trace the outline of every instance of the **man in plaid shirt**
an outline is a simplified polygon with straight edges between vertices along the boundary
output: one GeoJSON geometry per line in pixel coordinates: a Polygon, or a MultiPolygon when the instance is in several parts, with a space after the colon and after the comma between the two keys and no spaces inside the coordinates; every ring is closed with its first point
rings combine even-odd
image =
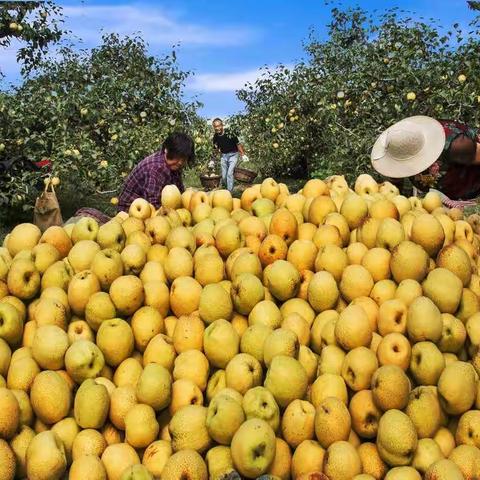
{"type": "Polygon", "coordinates": [[[186,163],[194,159],[194,144],[192,139],[188,135],[181,133],[174,133],[166,139],[160,151],[156,152],[142,160],[132,171],[125,181],[122,191],[119,197],[118,209],[121,211],[128,211],[130,204],[137,198],[143,198],[150,202],[158,209],[160,205],[160,197],[163,187],[170,184],[175,184],[182,193],[184,190],[182,179],[181,170],[186,163]]]}
{"type": "MultiPolygon", "coordinates": [[[[118,210],[128,212],[131,203],[137,198],[143,198],[155,206],[159,209],[161,192],[164,186],[174,183],[182,193],[184,189],[181,172],[185,164],[194,160],[195,155],[193,139],[188,135],[183,133],[172,133],[165,140],[160,151],[155,152],[136,165],[125,181],[119,199],[118,210]]],[[[75,213],[75,217],[86,216],[94,218],[100,223],[106,223],[110,218],[101,212],[93,208],[82,208],[75,213]]]]}

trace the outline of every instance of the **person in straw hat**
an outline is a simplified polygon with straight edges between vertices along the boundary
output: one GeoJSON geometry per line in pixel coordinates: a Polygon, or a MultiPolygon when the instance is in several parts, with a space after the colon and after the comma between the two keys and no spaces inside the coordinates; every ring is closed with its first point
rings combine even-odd
{"type": "Polygon", "coordinates": [[[433,190],[439,193],[444,204],[450,208],[471,205],[476,203],[474,199],[480,196],[480,140],[479,131],[463,123],[450,120],[436,120],[427,116],[414,116],[404,119],[391,126],[378,137],[371,151],[371,162],[374,169],[384,177],[388,177],[400,188],[407,177],[416,189],[423,193],[433,190]]]}

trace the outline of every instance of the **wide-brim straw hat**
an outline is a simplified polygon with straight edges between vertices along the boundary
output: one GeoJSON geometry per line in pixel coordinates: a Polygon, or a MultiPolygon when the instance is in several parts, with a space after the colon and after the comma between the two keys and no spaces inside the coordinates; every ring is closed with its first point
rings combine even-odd
{"type": "Polygon", "coordinates": [[[373,168],[383,176],[394,178],[402,178],[417,175],[431,166],[439,157],[444,150],[446,137],[442,124],[433,118],[426,116],[411,116],[392,125],[379,136],[374,145],[371,152],[371,161],[373,168]]]}

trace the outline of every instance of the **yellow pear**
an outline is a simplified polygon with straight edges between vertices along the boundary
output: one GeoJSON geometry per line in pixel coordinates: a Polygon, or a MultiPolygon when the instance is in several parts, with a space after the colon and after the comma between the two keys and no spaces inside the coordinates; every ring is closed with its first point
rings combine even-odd
{"type": "Polygon", "coordinates": [[[158,334],[151,339],[144,352],[143,357],[143,365],[145,366],[151,363],[157,363],[165,367],[168,370],[172,372],[176,355],[172,340],[164,334],[158,334]]]}
{"type": "Polygon", "coordinates": [[[315,260],[317,256],[318,250],[314,243],[308,240],[296,240],[290,245],[287,256],[287,261],[296,267],[299,272],[303,270],[314,270],[315,260]]]}
{"type": "Polygon", "coordinates": [[[392,409],[404,409],[408,402],[408,398],[411,388],[410,381],[408,377],[402,369],[395,365],[384,365],[377,370],[372,377],[372,393],[375,404],[380,408],[385,411],[392,409]]]}
{"type": "Polygon", "coordinates": [[[405,412],[410,418],[415,426],[417,433],[419,439],[426,438],[432,438],[441,426],[442,418],[442,413],[440,404],[436,392],[426,387],[418,387],[411,392],[405,412]]]}
{"type": "Polygon", "coordinates": [[[398,283],[406,279],[412,279],[420,282],[424,279],[428,272],[428,266],[429,262],[427,253],[421,246],[409,241],[405,241],[396,246],[392,252],[392,256],[390,266],[393,278],[398,283]]]}
{"type": "Polygon", "coordinates": [[[352,230],[359,227],[368,214],[368,208],[367,204],[363,198],[358,195],[354,193],[347,194],[342,203],[340,210],[341,215],[343,215],[347,222],[350,229],[352,230]]]}
{"type": "Polygon", "coordinates": [[[280,192],[280,188],[277,182],[272,178],[266,178],[262,183],[260,188],[260,192],[263,198],[267,198],[273,201],[275,201],[280,192]]]}
{"type": "Polygon", "coordinates": [[[70,238],[63,228],[59,226],[51,226],[44,231],[40,239],[39,243],[47,243],[53,245],[58,251],[62,259],[67,256],[69,252],[72,247],[72,242],[70,238]]]}
{"type": "Polygon", "coordinates": [[[440,460],[444,458],[443,454],[440,449],[439,445],[432,439],[428,438],[424,438],[419,440],[412,463],[416,470],[424,474],[433,465],[440,460]]]}
{"type": "Polygon", "coordinates": [[[36,296],[40,289],[40,283],[41,281],[40,274],[32,260],[24,259],[21,258],[13,261],[8,272],[7,279],[7,283],[10,294],[22,300],[29,300],[36,296]]]}
{"type": "Polygon", "coordinates": [[[101,480],[106,478],[106,471],[104,466],[99,457],[91,455],[87,455],[77,459],[71,464],[69,472],[69,478],[73,480],[79,480],[83,478],[89,478],[93,480],[101,480]]]}
{"type": "Polygon", "coordinates": [[[275,434],[271,427],[263,420],[256,418],[252,418],[242,424],[233,437],[231,445],[231,450],[233,462],[236,469],[243,477],[250,478],[256,478],[264,474],[274,461],[276,446],[275,434]],[[258,454],[253,453],[258,452],[258,454]]]}
{"type": "Polygon", "coordinates": [[[45,431],[35,436],[31,441],[27,449],[26,456],[26,462],[28,478],[40,480],[45,479],[60,480],[66,471],[67,466],[67,462],[65,450],[63,443],[57,435],[51,431],[45,431]]]}
{"type": "Polygon", "coordinates": [[[218,319],[206,328],[203,335],[203,344],[205,354],[211,365],[218,368],[225,368],[229,362],[239,351],[240,337],[231,324],[231,323],[223,319],[218,319]]]}
{"type": "Polygon", "coordinates": [[[412,227],[411,238],[414,242],[423,247],[430,256],[435,256],[443,246],[445,238],[445,234],[441,223],[433,216],[429,214],[422,214],[414,219],[412,227]]]}
{"type": "Polygon", "coordinates": [[[172,284],[170,290],[170,307],[175,316],[179,317],[183,315],[188,315],[190,314],[199,308],[201,294],[202,292],[202,286],[193,278],[184,276],[175,279],[172,284]]]}
{"type": "Polygon", "coordinates": [[[85,308],[85,317],[88,324],[94,331],[97,331],[100,327],[103,321],[112,319],[116,317],[116,309],[108,293],[104,292],[97,292],[90,296],[85,308]]]}
{"type": "Polygon", "coordinates": [[[97,333],[96,342],[103,354],[106,362],[113,367],[117,366],[132,354],[134,347],[134,336],[130,324],[122,319],[117,318],[109,320],[105,320],[100,326],[97,333]]]}
{"type": "Polygon", "coordinates": [[[431,213],[437,208],[442,207],[442,204],[440,196],[435,192],[428,192],[422,200],[422,205],[427,211],[427,212],[431,213]]]}
{"type": "Polygon", "coordinates": [[[442,372],[438,381],[438,395],[443,410],[450,415],[460,415],[470,409],[473,403],[475,396],[475,372],[472,365],[464,362],[456,361],[446,366],[442,372]]]}
{"type": "Polygon", "coordinates": [[[375,243],[377,247],[385,248],[391,251],[400,243],[405,240],[405,233],[402,224],[398,221],[392,218],[384,218],[379,225],[376,236],[376,241],[375,243]]]}
{"type": "Polygon", "coordinates": [[[137,453],[133,447],[127,443],[116,443],[107,446],[102,455],[101,459],[107,473],[107,478],[110,480],[121,480],[121,477],[124,471],[129,467],[140,463],[140,459],[137,453]]]}
{"type": "Polygon", "coordinates": [[[322,472],[324,459],[326,452],[316,440],[305,440],[296,448],[292,458],[292,464],[291,469],[293,478],[313,480],[319,474],[316,472],[322,472]]]}
{"type": "Polygon", "coordinates": [[[68,255],[68,260],[75,273],[90,269],[94,258],[97,253],[101,250],[99,245],[92,240],[81,240],[73,246],[68,255]]]}
{"type": "Polygon", "coordinates": [[[436,385],[441,374],[445,366],[445,360],[442,354],[436,345],[431,342],[419,342],[412,346],[412,357],[410,367],[413,379],[420,385],[436,385]]]}
{"type": "Polygon", "coordinates": [[[285,410],[281,422],[282,436],[292,448],[296,448],[305,440],[313,439],[315,432],[315,409],[311,403],[300,399],[297,399],[290,403],[285,410]]]}
{"type": "Polygon", "coordinates": [[[391,254],[387,249],[383,248],[373,248],[366,253],[362,259],[361,265],[367,269],[370,273],[372,277],[374,282],[390,278],[390,264],[391,254]]]}
{"type": "Polygon", "coordinates": [[[405,279],[400,282],[396,290],[395,294],[395,298],[401,300],[407,307],[417,298],[423,294],[422,286],[415,280],[411,279],[405,279]]]}
{"type": "Polygon", "coordinates": [[[367,246],[362,243],[358,242],[352,242],[347,248],[345,252],[347,256],[348,264],[355,264],[360,265],[362,261],[363,257],[367,252],[369,250],[367,246]]]}
{"type": "Polygon", "coordinates": [[[240,350],[242,353],[246,353],[252,356],[258,361],[263,363],[264,359],[264,347],[266,339],[273,330],[271,327],[260,323],[249,326],[241,336],[240,345],[240,350]]]}
{"type": "Polygon", "coordinates": [[[169,371],[164,367],[158,364],[153,363],[146,365],[138,381],[136,388],[137,399],[140,403],[144,403],[151,406],[154,410],[159,411],[166,407],[169,403],[171,399],[171,386],[172,380],[169,371]]]}
{"type": "Polygon", "coordinates": [[[316,410],[314,423],[316,436],[321,446],[326,449],[335,442],[348,439],[351,427],[351,421],[350,414],[345,404],[335,397],[327,397],[318,406],[316,410]]]}
{"type": "Polygon", "coordinates": [[[402,333],[389,333],[384,336],[380,342],[377,349],[377,356],[379,365],[395,365],[406,371],[410,364],[411,354],[411,347],[409,341],[402,333]]]}
{"type": "Polygon", "coordinates": [[[218,395],[212,399],[208,408],[206,420],[206,426],[209,434],[213,440],[222,445],[230,445],[230,444],[235,433],[245,420],[245,414],[241,404],[229,396],[223,395],[218,395]]]}
{"type": "Polygon", "coordinates": [[[143,448],[147,447],[157,438],[159,431],[159,425],[155,417],[155,411],[151,406],[143,404],[136,404],[129,409],[125,417],[125,438],[127,442],[135,448],[143,448]]]}
{"type": "Polygon", "coordinates": [[[351,305],[341,312],[339,317],[335,324],[335,337],[338,343],[346,350],[351,350],[357,347],[364,346],[369,346],[372,338],[372,330],[367,316],[363,308],[357,305],[351,305]]]}
{"type": "Polygon", "coordinates": [[[54,325],[44,325],[46,326],[41,326],[36,330],[32,346],[32,355],[34,359],[42,369],[49,370],[58,370],[64,367],[64,357],[69,345],[68,337],[65,331],[59,327],[54,325]]]}
{"type": "Polygon", "coordinates": [[[379,407],[375,404],[371,390],[361,390],[353,395],[350,402],[349,409],[353,431],[357,433],[361,437],[367,439],[372,439],[376,437],[378,429],[378,423],[382,414],[382,412],[379,407]]]}
{"type": "Polygon", "coordinates": [[[31,404],[34,411],[39,420],[49,425],[58,422],[67,416],[71,406],[71,394],[68,386],[65,380],[56,372],[47,370],[38,374],[35,378],[32,385],[30,395],[31,404]]]}
{"type": "Polygon", "coordinates": [[[80,384],[85,380],[89,378],[95,378],[99,375],[105,364],[105,360],[103,354],[98,346],[93,342],[86,340],[77,340],[67,349],[65,356],[65,366],[69,375],[76,383],[80,384]]]}
{"type": "Polygon", "coordinates": [[[472,275],[472,269],[471,260],[463,249],[454,244],[445,247],[440,251],[437,257],[436,263],[438,268],[445,268],[449,270],[459,277],[465,287],[469,285],[472,275]]]}
{"type": "Polygon", "coordinates": [[[356,178],[354,189],[357,194],[365,194],[365,193],[369,194],[378,192],[379,187],[376,181],[370,175],[366,174],[361,174],[356,178]]]}
{"type": "Polygon", "coordinates": [[[233,310],[232,300],[229,292],[228,292],[218,283],[213,283],[204,287],[201,293],[198,307],[199,311],[200,317],[205,323],[209,324],[219,319],[223,319],[230,320],[233,310]]]}
{"type": "Polygon", "coordinates": [[[417,446],[417,435],[413,424],[407,415],[397,409],[392,409],[385,413],[381,418],[379,424],[377,440],[377,446],[381,457],[385,462],[391,466],[402,466],[409,465],[413,459],[414,452],[417,446]]]}
{"type": "Polygon", "coordinates": [[[201,480],[207,480],[208,476],[207,469],[205,462],[200,454],[194,450],[190,449],[184,449],[186,450],[179,451],[170,456],[166,462],[162,472],[162,478],[166,480],[173,480],[176,478],[184,476],[185,478],[189,478],[201,480]]]}
{"type": "Polygon", "coordinates": [[[265,275],[265,280],[267,288],[269,289],[273,296],[279,300],[284,301],[297,295],[300,285],[300,275],[298,271],[290,262],[283,260],[276,260],[271,266],[271,267],[265,275]]]}
{"type": "Polygon", "coordinates": [[[335,345],[327,345],[322,348],[319,359],[318,364],[318,368],[317,372],[319,376],[325,373],[328,373],[336,375],[341,375],[342,368],[345,355],[344,351],[339,347],[335,345]]]}
{"type": "Polygon", "coordinates": [[[19,252],[22,250],[31,250],[40,240],[42,233],[38,227],[30,223],[23,223],[16,226],[10,233],[6,242],[6,246],[12,258],[19,252]]]}
{"type": "Polygon", "coordinates": [[[226,225],[219,229],[215,236],[215,244],[221,256],[224,258],[228,257],[233,251],[243,246],[244,242],[244,237],[240,230],[238,226],[234,224],[226,225]]]}
{"type": "Polygon", "coordinates": [[[237,276],[232,283],[231,292],[232,301],[236,311],[241,314],[248,315],[256,304],[265,298],[265,292],[261,281],[254,275],[250,273],[244,273],[237,276]]]}
{"type": "Polygon", "coordinates": [[[200,389],[202,392],[205,391],[208,381],[208,377],[210,370],[209,362],[205,355],[201,352],[197,350],[188,350],[180,354],[175,360],[173,375],[174,380],[182,379],[183,378],[192,380],[200,389]]]}
{"type": "Polygon", "coordinates": [[[80,427],[84,429],[89,428],[98,429],[103,426],[107,418],[110,405],[110,398],[107,390],[105,386],[97,383],[92,379],[88,379],[82,383],[75,396],[74,407],[74,412],[75,420],[80,427]]]}
{"type": "Polygon", "coordinates": [[[442,334],[443,324],[440,312],[436,305],[427,297],[422,296],[415,299],[409,307],[407,317],[407,330],[409,338],[414,342],[429,340],[435,342],[436,342],[440,339],[442,334]]]}
{"type": "Polygon", "coordinates": [[[325,453],[324,466],[323,470],[328,477],[329,478],[353,478],[362,472],[362,466],[360,458],[354,446],[346,441],[337,441],[330,446],[325,453]]]}
{"type": "Polygon", "coordinates": [[[428,467],[425,473],[425,480],[431,480],[436,479],[441,480],[445,479],[458,480],[465,478],[460,469],[452,460],[440,458],[428,467]]]}
{"type": "Polygon", "coordinates": [[[198,405],[189,405],[179,409],[173,416],[169,424],[169,430],[172,437],[172,449],[175,451],[186,449],[192,449],[201,453],[207,450],[212,442],[206,425],[208,408],[198,405]]]}
{"type": "Polygon", "coordinates": [[[286,407],[292,400],[303,398],[306,392],[308,382],[308,378],[304,367],[295,359],[289,356],[283,355],[277,355],[272,360],[267,372],[265,379],[265,387],[272,393],[280,407],[286,407]],[[290,378],[288,382],[285,379],[290,378]]]}
{"type": "Polygon", "coordinates": [[[157,440],[153,442],[145,449],[142,460],[142,464],[147,468],[150,473],[156,477],[160,477],[166,464],[168,460],[172,454],[172,449],[170,443],[164,440],[157,440]]]}
{"type": "Polygon", "coordinates": [[[203,322],[199,317],[191,315],[192,316],[182,316],[177,319],[173,333],[171,337],[173,341],[173,344],[178,354],[191,349],[203,350],[203,337],[205,326],[203,322]]]}
{"type": "Polygon", "coordinates": [[[451,271],[444,268],[436,268],[429,273],[422,285],[424,294],[435,303],[442,313],[455,313],[460,303],[462,296],[462,281],[454,274],[451,271]]]}
{"type": "Polygon", "coordinates": [[[229,362],[225,370],[226,385],[242,394],[246,393],[249,389],[260,385],[262,381],[262,368],[260,362],[253,356],[247,353],[239,353],[229,362]]]}
{"type": "Polygon", "coordinates": [[[298,223],[295,216],[291,212],[285,208],[280,208],[273,213],[269,226],[269,233],[271,234],[280,236],[285,242],[289,246],[297,238],[298,234],[298,223]]]}
{"type": "Polygon", "coordinates": [[[100,283],[102,290],[108,291],[111,285],[115,279],[123,275],[123,262],[120,253],[112,249],[106,249],[96,253],[92,261],[90,269],[97,277],[100,283]]]}
{"type": "Polygon", "coordinates": [[[336,281],[332,274],[326,271],[319,271],[313,276],[309,284],[307,293],[308,301],[312,307],[317,312],[321,312],[333,308],[337,303],[339,296],[339,292],[336,281]]]}
{"type": "Polygon", "coordinates": [[[128,385],[136,387],[143,370],[142,365],[142,359],[138,359],[133,357],[129,357],[120,363],[116,369],[113,377],[113,381],[116,386],[119,387],[128,385]]]}
{"type": "Polygon", "coordinates": [[[109,221],[99,227],[97,234],[96,240],[99,245],[101,249],[112,249],[120,253],[124,247],[126,238],[126,236],[121,224],[115,221],[109,221]]]}
{"type": "Polygon", "coordinates": [[[360,296],[369,296],[374,284],[372,276],[366,268],[360,265],[349,265],[344,269],[339,286],[340,291],[342,295],[347,301],[351,301],[360,296]]]}
{"type": "Polygon", "coordinates": [[[110,296],[117,310],[120,315],[132,315],[143,304],[144,298],[144,289],[141,280],[133,275],[122,275],[113,281],[109,290],[110,296]]]}
{"type": "Polygon", "coordinates": [[[113,425],[118,429],[125,430],[125,418],[128,412],[137,402],[135,387],[131,385],[124,385],[116,388],[110,396],[110,401],[109,418],[113,425]]]}
{"type": "MultiPolygon", "coordinates": [[[[189,405],[203,405],[203,396],[202,392],[196,384],[191,379],[180,379],[175,381],[172,385],[171,402],[169,406],[169,411],[171,415],[184,406],[189,405]]],[[[207,388],[207,394],[208,392],[208,386],[207,388]]]]}
{"type": "Polygon", "coordinates": [[[349,388],[354,391],[364,390],[370,387],[372,377],[378,366],[377,358],[374,352],[368,348],[364,347],[357,347],[347,353],[343,362],[341,374],[349,388]]]}
{"type": "Polygon", "coordinates": [[[101,458],[101,456],[107,446],[105,439],[101,433],[97,430],[91,429],[86,429],[80,431],[73,441],[72,452],[72,456],[73,460],[85,455],[93,455],[101,458]]]}
{"type": "Polygon", "coordinates": [[[410,210],[411,210],[412,206],[409,200],[405,196],[401,195],[397,195],[392,198],[392,201],[398,209],[400,216],[402,216],[410,210]]]}
{"type": "Polygon", "coordinates": [[[100,284],[98,279],[95,274],[88,270],[75,274],[70,283],[68,289],[68,296],[70,305],[74,314],[79,316],[83,316],[90,297],[93,294],[100,291],[100,284]]]}
{"type": "Polygon", "coordinates": [[[328,192],[328,188],[325,182],[321,179],[315,178],[316,179],[311,179],[306,182],[302,189],[302,194],[306,197],[316,197],[320,195],[324,195],[328,192]]]}
{"type": "Polygon", "coordinates": [[[445,427],[440,427],[432,438],[437,442],[445,457],[448,458],[454,449],[455,447],[455,441],[454,437],[450,431],[445,427]]]}

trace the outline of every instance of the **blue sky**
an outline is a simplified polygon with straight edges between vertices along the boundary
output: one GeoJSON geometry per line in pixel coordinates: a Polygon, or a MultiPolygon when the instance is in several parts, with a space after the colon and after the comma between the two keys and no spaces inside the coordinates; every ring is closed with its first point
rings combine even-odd
{"type": "MultiPolygon", "coordinates": [[[[82,39],[84,46],[91,47],[98,44],[102,30],[126,34],[139,32],[149,44],[151,53],[160,54],[170,51],[173,45],[180,44],[177,50],[180,66],[184,69],[192,70],[195,74],[186,86],[186,95],[198,97],[205,105],[201,113],[208,117],[228,115],[242,109],[242,104],[236,99],[235,90],[258,77],[260,68],[265,65],[292,64],[303,56],[302,42],[308,38],[310,29],[314,28],[318,37],[324,37],[329,19],[331,6],[326,6],[323,0],[252,0],[234,1],[176,0],[158,1],[148,0],[134,1],[86,0],[82,2],[65,0],[59,2],[64,8],[67,18],[66,27],[82,39]]],[[[465,26],[474,15],[467,8],[466,0],[360,0],[356,1],[344,0],[343,6],[360,6],[368,10],[383,9],[394,6],[414,12],[416,16],[435,17],[445,26],[457,21],[465,26]]],[[[13,49],[1,55],[0,66],[10,80],[18,79],[18,68],[15,63],[15,55],[13,49]]]]}

